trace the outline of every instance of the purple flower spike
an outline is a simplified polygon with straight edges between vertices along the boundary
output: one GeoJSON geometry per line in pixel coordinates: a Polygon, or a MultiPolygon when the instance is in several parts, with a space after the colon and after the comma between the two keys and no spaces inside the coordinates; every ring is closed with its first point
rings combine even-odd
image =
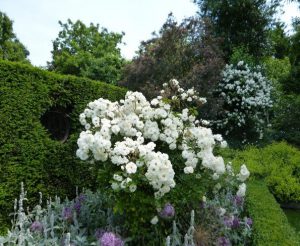
{"type": "Polygon", "coordinates": [[[66,207],[63,209],[63,213],[62,213],[64,220],[71,222],[73,218],[72,208],[68,207],[66,207]]]}
{"type": "Polygon", "coordinates": [[[81,193],[78,197],[78,201],[82,203],[83,202],[86,200],[86,195],[81,193]]]}
{"type": "Polygon", "coordinates": [[[98,229],[96,229],[95,234],[96,239],[99,240],[100,240],[103,235],[105,232],[106,231],[100,228],[98,229]]]}
{"type": "Polygon", "coordinates": [[[231,228],[233,224],[233,219],[230,217],[224,217],[224,225],[229,228],[231,228]]]}
{"type": "Polygon", "coordinates": [[[175,213],[175,210],[173,206],[169,203],[167,203],[163,209],[159,214],[162,218],[170,218],[174,217],[175,213]]]}
{"type": "Polygon", "coordinates": [[[80,212],[82,204],[86,199],[86,195],[84,194],[80,194],[76,199],[73,207],[74,209],[77,213],[78,215],[80,212]]]}
{"type": "Polygon", "coordinates": [[[237,206],[243,206],[244,202],[244,201],[243,197],[237,196],[235,196],[234,199],[234,204],[237,206]]]}
{"type": "Polygon", "coordinates": [[[105,232],[102,236],[100,240],[100,242],[101,246],[124,246],[124,242],[117,236],[114,233],[110,232],[105,232]]]}
{"type": "Polygon", "coordinates": [[[207,206],[206,202],[202,201],[200,203],[200,209],[205,209],[207,206]]]}
{"type": "Polygon", "coordinates": [[[74,204],[74,206],[73,206],[75,210],[77,213],[78,215],[80,213],[81,207],[81,203],[78,199],[74,204]]]}
{"type": "Polygon", "coordinates": [[[239,228],[240,224],[240,222],[238,218],[236,217],[235,216],[232,222],[232,228],[235,229],[239,228]]]}
{"type": "Polygon", "coordinates": [[[246,221],[247,225],[251,227],[253,223],[253,222],[251,218],[247,218],[246,221]]]}
{"type": "Polygon", "coordinates": [[[32,232],[42,232],[43,230],[43,225],[38,221],[36,221],[31,224],[30,229],[32,232]]]}
{"type": "Polygon", "coordinates": [[[231,244],[229,239],[225,237],[219,237],[217,243],[218,246],[230,246],[231,244]]]}

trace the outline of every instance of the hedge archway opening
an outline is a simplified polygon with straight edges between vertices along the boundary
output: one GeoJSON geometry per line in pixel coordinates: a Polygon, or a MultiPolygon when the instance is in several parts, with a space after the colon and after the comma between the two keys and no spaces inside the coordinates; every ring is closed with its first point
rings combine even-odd
{"type": "Polygon", "coordinates": [[[42,125],[45,127],[50,134],[50,137],[54,140],[60,141],[61,142],[65,142],[68,138],[70,134],[71,123],[70,119],[69,114],[68,114],[70,110],[66,108],[60,108],[54,107],[56,108],[51,108],[42,115],[41,120],[42,125]]]}

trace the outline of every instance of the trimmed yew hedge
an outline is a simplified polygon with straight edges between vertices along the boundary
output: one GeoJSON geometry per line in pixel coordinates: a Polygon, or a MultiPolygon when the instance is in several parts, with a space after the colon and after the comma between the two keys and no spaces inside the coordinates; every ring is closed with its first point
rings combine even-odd
{"type": "Polygon", "coordinates": [[[84,109],[87,103],[101,97],[114,101],[124,97],[126,91],[121,88],[104,83],[83,78],[59,75],[27,65],[4,61],[0,61],[0,228],[4,228],[10,220],[8,214],[12,212],[14,199],[18,197],[21,182],[23,181],[28,193],[29,200],[36,205],[39,190],[46,197],[58,195],[62,198],[66,196],[73,197],[75,192],[75,186],[84,187],[92,189],[96,187],[97,167],[79,161],[75,156],[77,136],[82,129],[78,121],[78,116],[84,109]],[[51,139],[50,134],[41,123],[41,117],[52,108],[60,108],[67,109],[70,120],[70,135],[65,143],[51,139]]]}
{"type": "Polygon", "coordinates": [[[267,187],[263,181],[251,180],[248,183],[247,191],[246,204],[247,210],[250,216],[253,220],[253,245],[264,246],[278,245],[279,246],[295,246],[300,245],[300,239],[297,235],[295,231],[290,225],[287,218],[272,194],[269,191],[267,187]]]}

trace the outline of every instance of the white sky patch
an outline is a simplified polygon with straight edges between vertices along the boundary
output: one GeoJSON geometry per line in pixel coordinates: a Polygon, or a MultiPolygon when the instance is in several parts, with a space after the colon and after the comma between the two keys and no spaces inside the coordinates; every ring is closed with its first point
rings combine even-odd
{"type": "MultiPolygon", "coordinates": [[[[30,52],[29,58],[34,66],[45,66],[47,61],[51,60],[52,41],[58,36],[58,33],[61,29],[57,21],[61,20],[64,24],[69,17],[74,22],[77,20],[81,20],[87,25],[92,22],[106,28],[110,31],[119,32],[126,32],[123,41],[127,45],[121,45],[122,54],[125,58],[130,59],[134,56],[139,46],[141,41],[149,39],[153,31],[158,31],[166,19],[169,13],[172,12],[179,23],[185,17],[193,16],[197,10],[197,6],[190,0],[0,0],[0,10],[6,13],[14,22],[13,28],[17,36],[30,52]]],[[[285,22],[289,23],[290,17],[299,15],[299,11],[296,4],[287,4],[285,14],[281,17],[285,22]]]]}
{"type": "Polygon", "coordinates": [[[61,29],[57,21],[61,20],[64,24],[69,17],[74,22],[79,19],[87,25],[92,22],[106,28],[110,31],[119,32],[126,32],[123,41],[127,45],[121,45],[122,55],[128,59],[132,58],[137,50],[141,41],[149,39],[153,31],[158,31],[166,19],[168,14],[172,12],[178,21],[186,17],[192,16],[196,13],[197,7],[189,0],[89,0],[0,0],[0,10],[6,13],[14,22],[13,28],[15,33],[22,43],[26,46],[30,53],[29,57],[32,63],[37,66],[45,66],[47,61],[51,60],[52,41],[58,36],[58,33],[61,29]]]}
{"type": "Polygon", "coordinates": [[[291,23],[292,25],[292,19],[295,17],[300,17],[300,11],[298,6],[300,6],[300,4],[295,2],[291,3],[286,3],[284,6],[283,10],[284,12],[280,17],[281,20],[286,23],[287,26],[286,31],[289,32],[292,30],[291,23]]]}

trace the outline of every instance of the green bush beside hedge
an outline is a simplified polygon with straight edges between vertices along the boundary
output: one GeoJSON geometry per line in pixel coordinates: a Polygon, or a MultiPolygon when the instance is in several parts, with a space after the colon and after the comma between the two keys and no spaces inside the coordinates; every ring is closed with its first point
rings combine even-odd
{"type": "Polygon", "coordinates": [[[293,246],[300,245],[300,239],[297,235],[294,229],[290,226],[286,217],[284,213],[281,209],[279,205],[274,198],[263,181],[252,180],[248,182],[247,197],[247,202],[246,204],[248,213],[253,220],[253,245],[264,246],[276,246],[274,245],[283,246],[293,246]]]}
{"type": "Polygon", "coordinates": [[[79,161],[75,155],[77,137],[82,128],[78,121],[78,116],[84,109],[87,103],[101,97],[113,100],[118,100],[126,95],[124,89],[100,82],[72,76],[63,76],[26,65],[4,61],[0,61],[0,228],[4,228],[9,221],[8,214],[13,210],[13,202],[19,193],[20,182],[23,181],[28,192],[28,197],[35,205],[39,190],[47,197],[57,195],[62,197],[75,195],[75,186],[91,188],[96,188],[96,167],[79,161]],[[52,107],[70,108],[69,115],[71,119],[71,125],[70,136],[66,142],[62,143],[51,139],[49,134],[40,121],[42,115],[52,107]]]}
{"type": "Polygon", "coordinates": [[[232,160],[233,165],[238,171],[241,164],[245,163],[250,171],[252,178],[263,178],[271,192],[276,196],[276,198],[282,202],[300,202],[300,150],[284,142],[279,142],[277,143],[273,143],[262,148],[258,148],[253,146],[249,146],[244,150],[240,151],[231,149],[224,149],[221,154],[229,161],[232,160]]]}

